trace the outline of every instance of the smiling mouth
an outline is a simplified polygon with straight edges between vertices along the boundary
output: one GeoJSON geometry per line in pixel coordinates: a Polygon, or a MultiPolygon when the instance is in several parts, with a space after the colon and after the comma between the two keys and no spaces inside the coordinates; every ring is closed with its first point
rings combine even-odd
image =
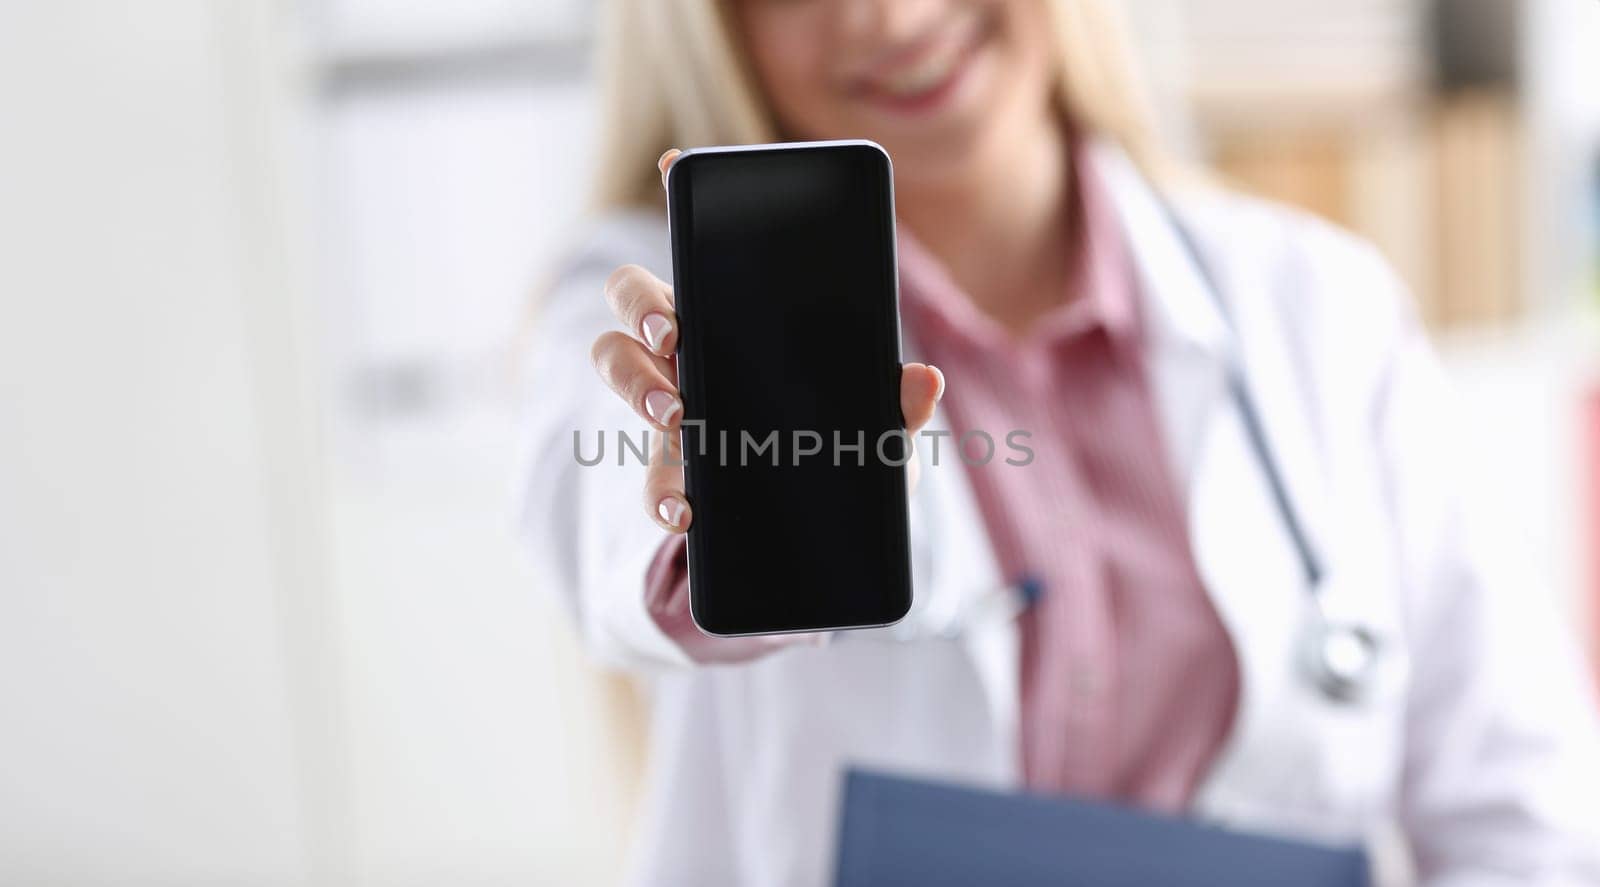
{"type": "Polygon", "coordinates": [[[958,25],[953,33],[937,35],[926,48],[914,50],[910,60],[883,69],[859,80],[855,92],[878,103],[901,109],[919,109],[935,103],[951,92],[989,35],[990,22],[974,15],[971,20],[958,25]]]}

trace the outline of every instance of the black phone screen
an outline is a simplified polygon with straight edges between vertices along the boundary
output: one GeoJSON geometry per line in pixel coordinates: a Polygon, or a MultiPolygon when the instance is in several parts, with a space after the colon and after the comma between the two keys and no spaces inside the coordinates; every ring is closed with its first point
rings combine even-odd
{"type": "Polygon", "coordinates": [[[901,619],[911,602],[905,460],[909,451],[899,402],[900,352],[892,179],[889,157],[874,143],[846,142],[688,152],[676,160],[668,176],[669,212],[672,234],[686,489],[694,515],[687,544],[692,614],[703,631],[725,635],[881,626],[901,619]]]}

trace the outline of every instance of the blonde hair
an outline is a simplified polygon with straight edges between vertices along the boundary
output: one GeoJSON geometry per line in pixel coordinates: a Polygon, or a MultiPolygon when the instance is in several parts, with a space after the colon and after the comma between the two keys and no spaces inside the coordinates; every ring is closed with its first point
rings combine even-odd
{"type": "MultiPolygon", "coordinates": [[[[602,138],[595,197],[598,209],[656,205],[663,199],[654,162],[669,147],[752,144],[778,140],[777,127],[737,43],[726,0],[611,0],[602,28],[600,61],[603,75],[602,138]]],[[[1120,144],[1139,164],[1153,172],[1158,160],[1153,142],[1148,100],[1135,74],[1117,4],[1106,0],[1049,0],[1057,35],[1057,98],[1067,119],[1081,132],[1097,134],[1120,144]]]]}

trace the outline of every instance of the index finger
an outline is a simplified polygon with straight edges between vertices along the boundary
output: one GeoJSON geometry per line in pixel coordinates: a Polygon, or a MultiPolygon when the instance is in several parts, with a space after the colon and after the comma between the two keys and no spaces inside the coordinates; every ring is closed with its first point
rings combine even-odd
{"type": "Polygon", "coordinates": [[[676,330],[671,287],[639,265],[624,265],[613,272],[605,283],[604,295],[613,313],[629,331],[644,343],[657,356],[670,356],[673,350],[676,330]]]}

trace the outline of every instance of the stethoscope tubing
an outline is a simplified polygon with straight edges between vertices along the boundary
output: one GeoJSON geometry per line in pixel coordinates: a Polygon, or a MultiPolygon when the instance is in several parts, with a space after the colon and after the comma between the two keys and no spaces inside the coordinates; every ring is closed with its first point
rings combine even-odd
{"type": "MultiPolygon", "coordinates": [[[[1291,497],[1255,399],[1250,391],[1240,357],[1236,349],[1231,349],[1225,365],[1226,382],[1230,397],[1239,413],[1251,448],[1265,476],[1277,511],[1292,541],[1309,591],[1319,597],[1324,571],[1322,560],[1308,534],[1291,497]]],[[[1160,199],[1162,209],[1211,299],[1236,340],[1237,329],[1219,280],[1207,261],[1192,233],[1168,200],[1160,199]]]]}
{"type": "MultiPolygon", "coordinates": [[[[1238,346],[1238,330],[1220,282],[1192,233],[1171,203],[1152,186],[1160,207],[1232,337],[1224,369],[1227,392],[1240,417],[1250,449],[1265,478],[1276,511],[1294,549],[1310,600],[1312,619],[1300,648],[1301,664],[1310,683],[1331,703],[1354,704],[1364,699],[1373,683],[1382,644],[1377,633],[1356,622],[1335,620],[1328,611],[1323,592],[1326,571],[1320,555],[1294,503],[1256,401],[1250,389],[1238,346]]],[[[1025,583],[979,598],[952,616],[934,636],[947,639],[958,637],[971,623],[1015,619],[1032,606],[1042,590],[1035,584],[1025,583]]]]}
{"type": "Polygon", "coordinates": [[[1225,377],[1229,395],[1239,414],[1251,449],[1266,479],[1276,509],[1295,550],[1312,603],[1314,619],[1303,645],[1303,665],[1312,684],[1331,702],[1349,704],[1360,702],[1370,690],[1382,646],[1377,633],[1362,625],[1334,620],[1329,614],[1323,592],[1324,564],[1294,503],[1249,384],[1238,345],[1238,329],[1220,281],[1193,234],[1170,201],[1156,191],[1156,199],[1234,341],[1225,361],[1225,377]]]}

